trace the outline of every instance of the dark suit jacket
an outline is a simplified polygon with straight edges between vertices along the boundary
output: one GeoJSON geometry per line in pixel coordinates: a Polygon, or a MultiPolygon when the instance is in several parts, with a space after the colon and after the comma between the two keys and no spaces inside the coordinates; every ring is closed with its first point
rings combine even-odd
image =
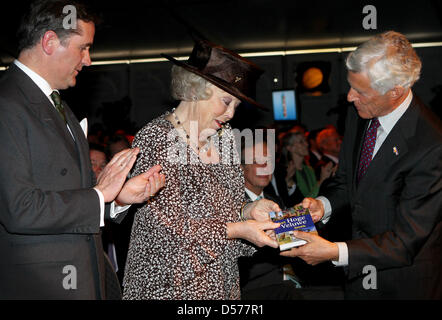
{"type": "MultiPolygon", "coordinates": [[[[278,249],[267,247],[258,248],[258,252],[252,257],[240,257],[239,262],[241,286],[242,290],[248,290],[260,288],[270,285],[282,283],[283,279],[282,266],[286,259],[280,256],[278,249]]],[[[276,202],[283,210],[283,205],[280,199],[272,196],[264,192],[264,198],[276,202]]],[[[245,192],[245,200],[250,202],[249,196],[245,192]]]]}
{"type": "Polygon", "coordinates": [[[332,216],[350,204],[352,218],[352,240],[347,241],[349,254],[347,298],[411,298],[415,299],[442,298],[442,224],[441,220],[442,184],[442,134],[440,121],[424,106],[415,97],[410,106],[394,127],[372,161],[364,177],[357,186],[356,173],[364,135],[369,121],[359,118],[354,109],[349,110],[344,140],[341,150],[338,172],[324,195],[330,200],[332,207],[332,216]],[[363,279],[369,273],[363,274],[363,268],[368,265],[376,267],[376,290],[364,290],[363,279]]]}
{"type": "Polygon", "coordinates": [[[67,121],[75,138],[74,142],[65,124],[46,96],[26,74],[13,64],[0,80],[0,153],[2,157],[0,164],[0,298],[9,299],[89,299],[104,298],[104,258],[100,235],[99,216],[100,208],[98,195],[93,188],[93,175],[90,164],[88,144],[80,125],[69,107],[65,105],[67,121]],[[71,278],[76,275],[77,290],[65,290],[63,283],[67,276],[71,278]],[[63,273],[64,266],[73,266],[70,272],[63,273]]]}
{"type": "MultiPolygon", "coordinates": [[[[299,189],[299,187],[296,187],[295,191],[289,196],[287,185],[285,179],[287,173],[285,168],[281,167],[280,165],[276,165],[275,172],[274,170],[274,175],[280,199],[282,200],[285,207],[291,207],[295,205],[300,203],[305,198],[299,189]]],[[[276,193],[271,183],[265,189],[269,195],[277,197],[276,193]]]]}

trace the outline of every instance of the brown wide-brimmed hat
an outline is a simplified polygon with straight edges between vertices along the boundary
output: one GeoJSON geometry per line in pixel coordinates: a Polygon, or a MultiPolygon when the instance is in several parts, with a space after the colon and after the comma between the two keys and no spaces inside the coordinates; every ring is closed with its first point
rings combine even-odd
{"type": "Polygon", "coordinates": [[[177,60],[166,54],[161,55],[175,64],[187,70],[200,76],[225,91],[240,99],[256,106],[268,112],[266,107],[256,102],[253,98],[256,91],[256,83],[258,79],[264,71],[252,62],[229,50],[219,45],[214,44],[206,40],[197,39],[189,59],[186,62],[177,60]]]}

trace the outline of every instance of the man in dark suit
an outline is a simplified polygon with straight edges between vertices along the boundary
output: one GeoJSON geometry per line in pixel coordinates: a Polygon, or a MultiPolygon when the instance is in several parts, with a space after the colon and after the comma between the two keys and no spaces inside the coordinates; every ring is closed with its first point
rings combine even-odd
{"type": "Polygon", "coordinates": [[[104,169],[95,184],[90,162],[88,144],[81,126],[68,106],[60,99],[58,91],[76,85],[76,76],[83,66],[90,66],[89,48],[92,44],[95,30],[94,20],[82,6],[71,1],[38,1],[32,4],[19,29],[20,54],[0,81],[0,152],[3,156],[0,166],[0,267],[0,299],[106,299],[106,263],[100,236],[100,226],[104,226],[104,217],[120,212],[112,201],[122,206],[145,201],[164,184],[164,179],[158,173],[158,166],[141,175],[132,178],[126,182],[126,178],[136,158],[139,149],[127,149],[117,154],[104,169]],[[76,10],[76,28],[64,28],[64,7],[74,5],[76,10]]]}
{"type": "Polygon", "coordinates": [[[304,200],[303,205],[310,208],[314,220],[325,219],[330,213],[337,214],[345,205],[350,205],[352,216],[352,240],[340,243],[332,243],[318,236],[302,233],[297,234],[309,242],[306,246],[291,250],[287,255],[300,257],[312,265],[329,259],[345,267],[347,275],[346,297],[356,299],[379,298],[402,299],[442,299],[442,293],[442,191],[442,132],[440,120],[414,97],[411,88],[419,77],[421,63],[410,43],[403,35],[391,31],[376,36],[360,46],[347,58],[348,78],[351,87],[347,99],[355,104],[355,110],[349,110],[337,174],[322,198],[304,200]]]}
{"type": "MultiPolygon", "coordinates": [[[[290,264],[292,259],[279,256],[279,249],[265,247],[263,248],[257,248],[258,252],[253,257],[240,257],[238,261],[239,263],[241,291],[241,298],[246,300],[263,299],[274,299],[278,300],[300,298],[300,294],[296,292],[296,284],[290,281],[285,281],[283,270],[285,264],[290,264]]],[[[256,142],[253,146],[242,145],[241,156],[245,182],[245,201],[255,201],[261,199],[268,199],[278,204],[280,208],[284,208],[282,201],[278,196],[269,194],[265,189],[269,184],[272,177],[272,172],[265,172],[271,168],[271,157],[267,155],[267,142],[256,142]],[[254,160],[250,163],[247,162],[246,152],[254,160]]]]}

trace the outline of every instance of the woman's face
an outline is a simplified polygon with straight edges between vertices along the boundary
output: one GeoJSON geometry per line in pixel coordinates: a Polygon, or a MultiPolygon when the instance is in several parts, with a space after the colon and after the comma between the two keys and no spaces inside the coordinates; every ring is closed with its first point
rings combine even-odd
{"type": "Polygon", "coordinates": [[[204,130],[208,137],[209,136],[215,134],[222,126],[225,123],[232,119],[238,106],[241,101],[232,95],[214,85],[210,85],[209,89],[212,91],[212,96],[207,100],[202,100],[198,101],[199,105],[199,117],[200,121],[199,126],[200,132],[204,130]]]}
{"type": "Polygon", "coordinates": [[[291,152],[297,154],[301,156],[307,156],[309,153],[309,147],[308,142],[304,135],[300,134],[295,137],[290,150],[291,152]]]}

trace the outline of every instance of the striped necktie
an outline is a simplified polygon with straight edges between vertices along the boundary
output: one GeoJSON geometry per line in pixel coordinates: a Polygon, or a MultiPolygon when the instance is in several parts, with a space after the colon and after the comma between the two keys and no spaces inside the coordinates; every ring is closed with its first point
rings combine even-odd
{"type": "Polygon", "coordinates": [[[61,101],[61,98],[58,92],[57,91],[53,91],[50,96],[53,101],[55,105],[55,107],[64,121],[66,124],[67,122],[64,108],[61,101]]]}

